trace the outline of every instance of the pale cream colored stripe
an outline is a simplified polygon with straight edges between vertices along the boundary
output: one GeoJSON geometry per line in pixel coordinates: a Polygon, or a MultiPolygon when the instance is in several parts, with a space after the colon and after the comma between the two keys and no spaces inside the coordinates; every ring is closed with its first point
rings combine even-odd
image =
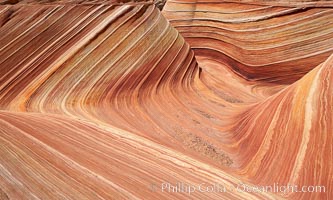
{"type": "Polygon", "coordinates": [[[290,179],[290,183],[295,183],[299,177],[299,173],[302,168],[304,161],[307,149],[308,144],[310,139],[310,133],[312,124],[313,106],[313,101],[318,87],[319,79],[320,73],[321,75],[322,67],[317,73],[313,81],[306,100],[305,108],[305,112],[304,127],[302,135],[302,139],[295,162],[291,175],[290,179]]]}

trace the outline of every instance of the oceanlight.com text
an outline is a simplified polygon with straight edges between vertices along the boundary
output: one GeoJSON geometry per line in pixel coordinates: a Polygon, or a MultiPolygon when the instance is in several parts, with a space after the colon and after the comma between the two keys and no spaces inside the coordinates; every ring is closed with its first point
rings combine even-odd
{"type": "Polygon", "coordinates": [[[290,184],[282,185],[278,183],[274,183],[270,185],[251,185],[243,183],[240,183],[236,185],[228,185],[216,183],[210,184],[211,183],[206,183],[192,184],[180,182],[174,183],[164,182],[159,184],[154,184],[154,183],[150,185],[150,189],[155,192],[178,193],[186,193],[189,195],[196,192],[206,193],[204,192],[210,193],[214,192],[218,193],[229,192],[235,192],[258,193],[279,193],[284,195],[290,193],[307,193],[307,192],[311,193],[315,192],[324,193],[326,192],[326,186],[302,186],[290,184]]]}

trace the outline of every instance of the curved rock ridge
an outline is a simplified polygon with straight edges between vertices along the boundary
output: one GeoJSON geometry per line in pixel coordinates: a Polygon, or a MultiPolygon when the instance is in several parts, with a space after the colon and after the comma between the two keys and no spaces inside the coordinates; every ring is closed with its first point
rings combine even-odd
{"type": "MultiPolygon", "coordinates": [[[[151,199],[172,197],[186,197],[185,193],[175,194],[149,190],[151,184],[165,182],[213,183],[215,179],[231,184],[237,184],[239,180],[218,169],[208,178],[206,174],[211,167],[204,162],[223,166],[232,164],[232,160],[214,145],[186,128],[185,123],[193,130],[192,124],[200,122],[186,116],[194,112],[196,118],[205,115],[211,118],[209,114],[197,109],[193,111],[192,107],[199,105],[182,105],[193,103],[191,95],[195,94],[192,84],[199,76],[199,70],[190,47],[153,5],[59,5],[1,6],[1,27],[0,106],[3,111],[1,143],[1,151],[4,156],[1,162],[1,187],[5,197],[12,198],[36,198],[57,199],[65,197],[71,199],[84,198],[93,199],[98,198],[133,199],[147,196],[151,199]],[[156,160],[147,160],[143,157],[131,166],[125,167],[132,160],[117,153],[129,151],[126,147],[108,155],[119,159],[109,161],[103,152],[105,145],[92,154],[87,152],[99,145],[94,140],[87,144],[83,145],[85,139],[79,136],[83,129],[94,134],[102,132],[111,137],[117,132],[123,137],[133,138],[159,146],[160,150],[153,151],[146,147],[145,154],[156,160]],[[192,167],[180,169],[178,160],[170,160],[179,167],[166,169],[153,163],[160,163],[156,154],[163,154],[163,149],[180,152],[175,157],[191,156],[195,167],[206,166],[207,172],[198,171],[199,175],[195,178],[192,167]],[[138,186],[131,182],[116,183],[119,180],[135,178],[141,182],[138,186]],[[73,159],[73,155],[86,161],[82,163],[73,159]],[[58,123],[49,113],[57,114],[58,123]],[[42,150],[35,148],[36,144],[44,146],[42,150]],[[194,178],[187,179],[190,172],[194,178]],[[69,145],[69,136],[74,137],[69,145]],[[118,168],[122,172],[116,172],[113,168],[118,168]],[[30,121],[36,116],[37,121],[30,121]],[[80,128],[80,123],[87,123],[80,128]],[[19,158],[14,156],[21,152],[19,158]],[[175,177],[174,169],[179,175],[175,177]],[[122,128],[116,131],[114,127],[122,128]],[[189,170],[185,175],[183,170],[189,170]]],[[[273,194],[236,194],[230,193],[226,196],[238,198],[249,196],[264,196],[273,194]]],[[[219,198],[225,194],[196,193],[198,198],[208,197],[219,198]]],[[[134,143],[133,156],[138,156],[136,151],[142,151],[134,143]]],[[[198,99],[195,104],[205,101],[198,99]]]]}
{"type": "Polygon", "coordinates": [[[230,3],[183,1],[168,1],[162,13],[170,20],[171,24],[151,2],[139,2],[99,4],[60,3],[44,4],[35,3],[0,6],[0,197],[6,199],[231,199],[331,199],[333,187],[332,176],[333,83],[332,64],[332,29],[330,19],[331,10],[327,8],[306,9],[230,3]],[[324,186],[326,192],[283,193],[277,192],[241,192],[234,189],[241,184],[271,186],[275,183],[281,185],[324,186]],[[195,186],[217,184],[226,188],[227,192],[215,191],[179,191],[162,190],[163,183],[175,184],[180,183],[195,186]]]}
{"type": "MultiPolygon", "coordinates": [[[[213,1],[169,0],[164,8],[163,13],[191,46],[201,69],[200,80],[209,90],[220,98],[232,104],[224,104],[225,108],[222,112],[229,116],[221,119],[226,123],[222,126],[220,135],[227,142],[220,144],[221,150],[231,156],[233,163],[233,172],[257,185],[268,185],[272,183],[304,185],[326,185],[328,189],[332,187],[332,147],[332,71],[332,57],[327,59],[332,53],[333,41],[331,40],[333,32],[329,17],[333,10],[329,8],[307,8],[255,5],[213,1]]],[[[282,197],[291,199],[324,199],[331,198],[332,194],[328,193],[292,193],[282,197]]]]}
{"type": "Polygon", "coordinates": [[[333,15],[333,9],[329,8],[321,8],[287,7],[264,5],[254,5],[226,2],[202,0],[198,1],[192,0],[169,0],[164,8],[163,13],[168,18],[171,23],[185,38],[197,55],[209,58],[229,67],[244,79],[281,84],[289,84],[299,79],[312,69],[327,59],[328,56],[333,53],[332,45],[333,41],[333,25],[331,19],[333,15]]]}
{"type": "MultiPolygon", "coordinates": [[[[330,191],[332,184],[332,168],[331,164],[333,160],[332,151],[332,145],[333,137],[332,133],[333,123],[333,55],[322,64],[315,68],[298,81],[283,90],[261,102],[254,105],[247,109],[241,114],[235,117],[235,125],[232,132],[237,145],[232,146],[240,155],[238,164],[240,169],[237,173],[245,175],[255,183],[261,185],[267,185],[273,181],[282,185],[294,184],[297,185],[326,185],[330,191]],[[288,167],[284,165],[288,163],[288,167]]],[[[291,199],[326,199],[332,196],[331,192],[326,193],[315,193],[309,194],[299,193],[295,193],[285,196],[291,199]]]]}

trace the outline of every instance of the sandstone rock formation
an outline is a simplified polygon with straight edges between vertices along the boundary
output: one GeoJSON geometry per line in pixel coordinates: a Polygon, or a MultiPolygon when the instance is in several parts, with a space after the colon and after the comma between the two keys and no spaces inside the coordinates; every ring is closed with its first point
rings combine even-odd
{"type": "Polygon", "coordinates": [[[0,8],[0,198],[7,199],[261,199],[331,199],[333,195],[333,120],[332,116],[333,110],[333,41],[332,4],[325,2],[280,1],[272,4],[268,1],[218,2],[203,0],[168,0],[161,14],[152,1],[23,1],[10,5],[4,1],[0,8]],[[286,185],[291,184],[301,186],[325,186],[325,192],[240,192],[235,189],[241,183],[250,186],[286,185]],[[162,190],[162,183],[184,183],[195,186],[217,184],[226,187],[226,192],[216,191],[173,191],[162,190]]]}

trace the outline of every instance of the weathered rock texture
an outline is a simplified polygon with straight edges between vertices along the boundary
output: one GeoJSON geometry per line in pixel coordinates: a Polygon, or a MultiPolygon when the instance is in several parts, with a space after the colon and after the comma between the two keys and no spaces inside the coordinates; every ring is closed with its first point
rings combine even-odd
{"type": "Polygon", "coordinates": [[[115,1],[81,2],[74,1],[52,2],[20,2],[15,5],[0,5],[0,197],[4,199],[243,199],[331,199],[333,187],[332,177],[333,83],[333,39],[332,8],[303,8],[185,0],[181,1],[168,1],[161,14],[152,1],[138,2],[115,1]],[[296,184],[300,186],[318,185],[325,186],[326,192],[308,193],[255,193],[230,191],[241,182],[250,185],[296,184]],[[228,192],[195,192],[190,195],[185,192],[161,192],[161,186],[163,182],[197,185],[218,183],[227,187],[228,192]]]}

